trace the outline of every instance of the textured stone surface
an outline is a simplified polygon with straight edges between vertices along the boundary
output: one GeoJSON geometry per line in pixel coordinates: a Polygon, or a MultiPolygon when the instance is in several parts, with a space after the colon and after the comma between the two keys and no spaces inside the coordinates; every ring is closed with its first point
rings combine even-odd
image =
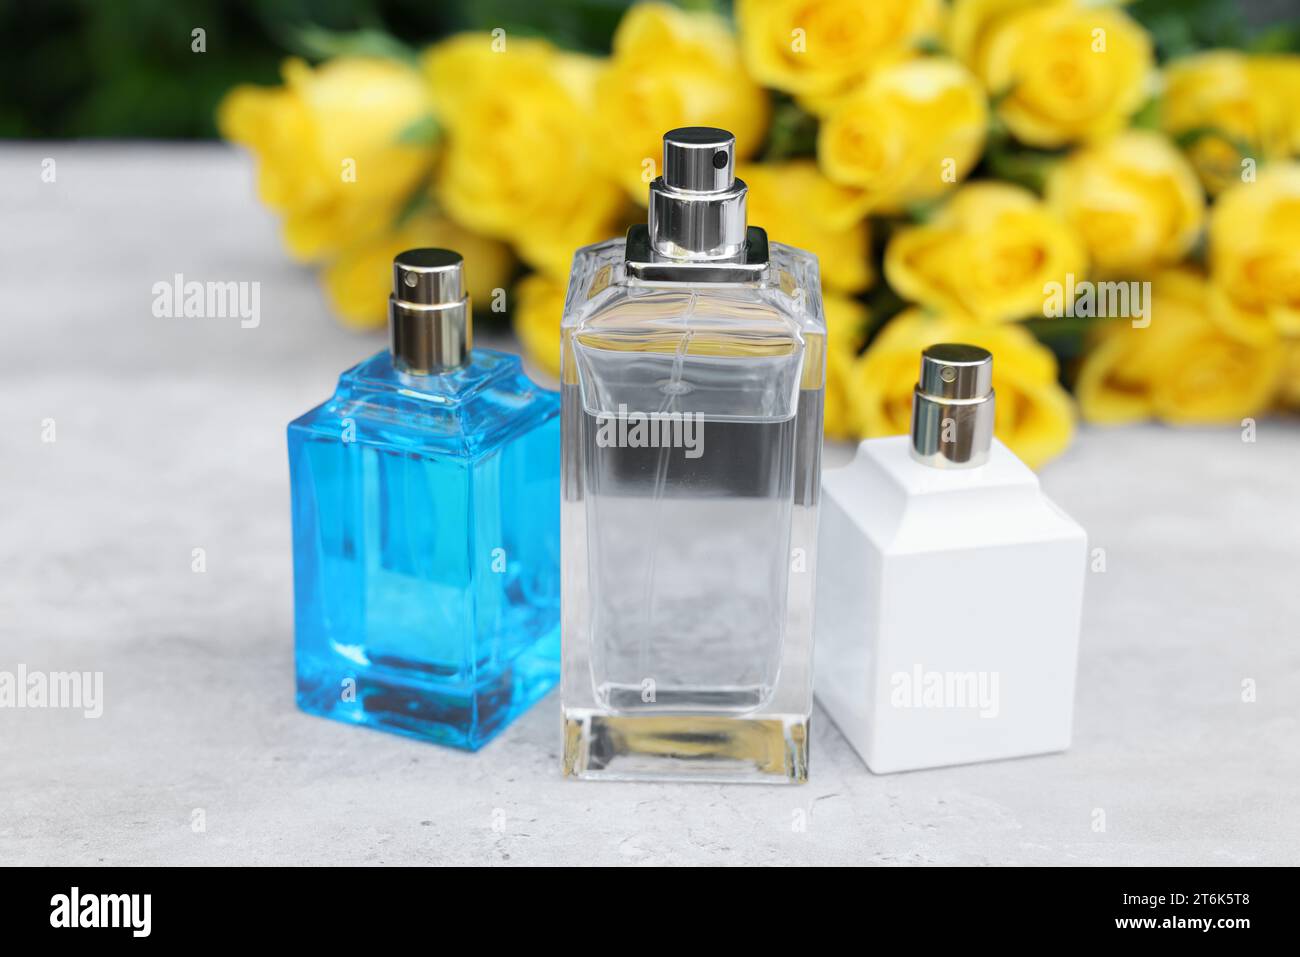
{"type": "Polygon", "coordinates": [[[256,205],[245,160],[218,147],[8,146],[0,159],[0,382],[0,669],[103,670],[106,703],[98,721],[68,711],[0,709],[0,863],[968,863],[1297,863],[1300,859],[1300,673],[1299,431],[1294,423],[1265,422],[1253,446],[1232,430],[1084,430],[1069,453],[1043,471],[1046,488],[1106,550],[1107,570],[1088,579],[1074,747],[1063,755],[886,777],[869,775],[827,720],[815,718],[811,783],[801,788],[584,784],[560,778],[558,698],[551,696],[476,756],[302,716],[292,704],[290,559],[284,423],[325,396],[341,368],[382,344],[337,328],[309,272],[286,261],[271,217],[256,205]],[[243,331],[235,320],[154,318],[151,286],[180,272],[192,279],[261,281],[262,325],[243,331]],[[57,159],[57,183],[40,182],[40,160],[57,159]],[[207,573],[191,572],[192,548],[206,548],[207,573]],[[1241,682],[1257,681],[1258,702],[1241,702],[1241,682]],[[57,442],[40,442],[43,419],[55,419],[57,442]],[[1105,833],[1093,831],[1094,808],[1105,811],[1105,833]],[[207,830],[193,832],[194,809],[202,809],[207,830]]]}

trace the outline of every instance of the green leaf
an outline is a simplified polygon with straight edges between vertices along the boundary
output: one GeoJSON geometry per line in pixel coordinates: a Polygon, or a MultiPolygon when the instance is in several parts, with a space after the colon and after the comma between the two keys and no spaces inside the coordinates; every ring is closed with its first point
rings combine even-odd
{"type": "Polygon", "coordinates": [[[393,226],[394,230],[400,228],[416,217],[437,212],[439,208],[431,191],[432,177],[426,175],[417,185],[399,210],[394,219],[393,226]]]}
{"type": "Polygon", "coordinates": [[[947,201],[947,196],[946,195],[918,201],[907,205],[905,212],[908,220],[914,223],[919,223],[923,224],[929,221],[933,216],[947,201]]]}
{"type": "Polygon", "coordinates": [[[1132,118],[1132,126],[1139,129],[1152,130],[1158,130],[1160,126],[1161,102],[1159,98],[1153,97],[1146,102],[1132,118]]]}
{"type": "Polygon", "coordinates": [[[1151,34],[1161,62],[1209,48],[1239,47],[1244,44],[1249,33],[1243,4],[1233,0],[1136,0],[1125,7],[1126,11],[1151,34]]]}
{"type": "Polygon", "coordinates": [[[536,36],[543,37],[566,49],[604,55],[609,52],[612,35],[632,0],[478,0],[448,0],[448,5],[456,10],[462,28],[473,30],[504,29],[508,37],[536,36]]]}
{"type": "Polygon", "coordinates": [[[426,146],[431,146],[437,143],[441,136],[441,128],[433,114],[428,114],[415,120],[400,132],[397,137],[397,142],[403,145],[426,146]]]}
{"type": "Polygon", "coordinates": [[[995,148],[991,147],[985,157],[988,170],[995,178],[1023,186],[1036,193],[1042,194],[1050,168],[1065,154],[1017,148],[995,148]]]}
{"type": "Polygon", "coordinates": [[[1084,354],[1087,341],[1087,334],[1095,325],[1112,321],[1108,319],[1060,317],[1062,318],[1036,318],[1023,320],[1020,324],[1054,353],[1061,365],[1064,374],[1064,367],[1084,354]]]}
{"type": "Polygon", "coordinates": [[[934,36],[925,36],[918,39],[915,45],[916,52],[921,55],[929,56],[932,55],[942,55],[946,53],[944,46],[938,37],[934,36]]]}
{"type": "Polygon", "coordinates": [[[1250,41],[1247,48],[1253,53],[1275,53],[1300,52],[1300,25],[1294,24],[1278,24],[1259,33],[1250,41]]]}
{"type": "Polygon", "coordinates": [[[862,329],[863,337],[863,351],[874,340],[889,321],[911,305],[885,282],[881,271],[879,281],[860,298],[867,308],[867,317],[862,329]]]}
{"type": "Polygon", "coordinates": [[[1254,146],[1250,142],[1233,136],[1220,128],[1212,126],[1198,126],[1179,132],[1173,137],[1176,143],[1180,148],[1185,149],[1192,147],[1202,138],[1211,137],[1223,140],[1233,147],[1240,156],[1254,156],[1254,146]]]}
{"type": "Polygon", "coordinates": [[[312,25],[287,28],[286,39],[289,47],[308,59],[319,61],[345,56],[382,58],[399,60],[412,64],[418,62],[415,50],[385,31],[377,28],[366,28],[353,31],[335,31],[312,25]]]}
{"type": "Polygon", "coordinates": [[[818,125],[817,119],[788,98],[778,98],[774,106],[766,144],[761,157],[766,162],[778,162],[798,156],[807,156],[815,154],[818,125]]]}

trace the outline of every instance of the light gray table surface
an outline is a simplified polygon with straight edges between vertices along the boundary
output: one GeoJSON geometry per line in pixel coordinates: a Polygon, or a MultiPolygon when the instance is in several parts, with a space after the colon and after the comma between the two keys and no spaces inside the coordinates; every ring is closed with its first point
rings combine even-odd
{"type": "MultiPolygon", "coordinates": [[[[1046,489],[1106,550],[1106,570],[1087,581],[1073,748],[1053,756],[882,777],[870,775],[823,714],[814,718],[810,783],[801,787],[599,784],[561,778],[558,697],[554,693],[478,754],[467,754],[303,715],[293,704],[291,568],[285,422],[327,396],[339,371],[383,344],[337,327],[310,272],[286,258],[273,217],[256,203],[248,159],[216,146],[5,144],[0,162],[0,670],[103,671],[105,704],[98,720],[67,710],[0,709],[0,864],[419,864],[781,864],[785,863],[1252,864],[1300,862],[1300,586],[1300,430],[1294,421],[1265,420],[1251,445],[1234,429],[1082,429],[1070,451],[1041,472],[1046,489]],[[152,285],[179,272],[192,279],[260,281],[262,323],[249,330],[234,320],[154,318],[152,285]],[[193,548],[206,549],[206,573],[191,571],[193,548]],[[41,182],[43,158],[56,160],[56,182],[41,182]],[[55,420],[55,442],[41,441],[45,419],[55,420]],[[1256,701],[1242,701],[1244,680],[1255,681],[1256,701]]],[[[828,462],[844,462],[847,449],[829,448],[828,462]]]]}

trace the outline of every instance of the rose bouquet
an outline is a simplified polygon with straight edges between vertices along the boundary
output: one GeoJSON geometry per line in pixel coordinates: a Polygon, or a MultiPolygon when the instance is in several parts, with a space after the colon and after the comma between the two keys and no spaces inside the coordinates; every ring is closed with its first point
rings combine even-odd
{"type": "Polygon", "coordinates": [[[994,352],[998,436],[1031,465],[1045,462],[1068,446],[1077,415],[1094,422],[1226,423],[1300,401],[1300,55],[1219,49],[1170,57],[1124,5],[1047,0],[736,0],[731,17],[647,1],[627,8],[603,57],[570,52],[545,39],[502,29],[456,34],[423,50],[342,54],[317,65],[290,59],[280,88],[235,88],[220,106],[219,128],[257,155],[261,199],[282,216],[289,252],[316,265],[338,316],[358,328],[381,326],[392,255],[411,246],[443,244],[465,254],[471,296],[480,308],[509,314],[525,354],[540,368],[556,373],[564,286],[574,248],[617,235],[642,218],[664,131],[682,125],[719,126],[735,132],[753,222],[820,257],[829,324],[826,431],[844,440],[906,432],[918,350],[936,341],[970,341],[994,352]]]}

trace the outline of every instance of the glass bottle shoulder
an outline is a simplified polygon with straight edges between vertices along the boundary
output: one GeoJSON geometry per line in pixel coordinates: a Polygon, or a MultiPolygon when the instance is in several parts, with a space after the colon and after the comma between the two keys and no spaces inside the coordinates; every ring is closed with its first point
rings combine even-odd
{"type": "Polygon", "coordinates": [[[563,326],[569,330],[593,326],[620,327],[631,323],[644,332],[653,334],[655,327],[669,320],[680,326],[682,315],[690,315],[695,321],[723,324],[734,332],[752,328],[759,333],[781,327],[792,333],[825,336],[825,323],[816,256],[781,243],[769,243],[770,263],[757,281],[728,283],[644,282],[628,276],[625,266],[627,244],[621,238],[578,249],[567,294],[563,326]]]}
{"type": "Polygon", "coordinates": [[[466,366],[448,373],[420,376],[397,371],[388,350],[383,350],[341,373],[334,395],[290,424],[290,430],[303,429],[332,437],[351,436],[350,440],[407,450],[472,457],[487,453],[516,436],[559,417],[559,394],[541,387],[527,377],[517,356],[492,350],[474,349],[466,366]]]}

